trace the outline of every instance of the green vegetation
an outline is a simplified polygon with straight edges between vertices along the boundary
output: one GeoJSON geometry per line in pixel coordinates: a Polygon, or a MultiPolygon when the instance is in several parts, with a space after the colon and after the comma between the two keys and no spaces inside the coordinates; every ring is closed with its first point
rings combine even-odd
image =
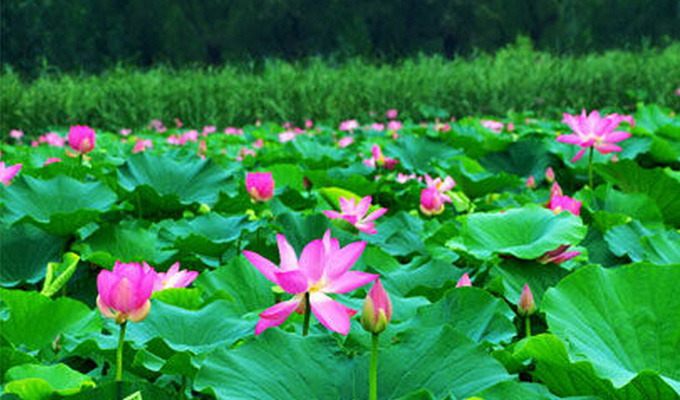
{"type": "Polygon", "coordinates": [[[159,67],[147,70],[115,68],[100,75],[45,74],[32,81],[23,81],[19,74],[8,70],[0,78],[0,100],[3,105],[0,117],[0,126],[3,134],[14,128],[40,134],[51,127],[79,123],[111,129],[144,127],[153,117],[170,123],[176,116],[190,126],[214,124],[220,127],[253,123],[256,119],[299,122],[307,118],[329,121],[365,116],[370,110],[381,113],[390,108],[399,108],[401,117],[414,119],[474,115],[504,115],[509,112],[530,110],[541,115],[557,115],[564,111],[608,107],[629,112],[638,101],[676,108],[680,98],[674,93],[680,83],[680,44],[676,43],[666,48],[636,52],[617,51],[579,56],[557,56],[533,50],[528,43],[521,41],[492,55],[486,54],[449,61],[440,57],[422,57],[390,65],[377,65],[353,60],[337,65],[317,59],[292,64],[280,61],[270,61],[261,69],[231,66],[203,69],[174,69],[159,67]]]}

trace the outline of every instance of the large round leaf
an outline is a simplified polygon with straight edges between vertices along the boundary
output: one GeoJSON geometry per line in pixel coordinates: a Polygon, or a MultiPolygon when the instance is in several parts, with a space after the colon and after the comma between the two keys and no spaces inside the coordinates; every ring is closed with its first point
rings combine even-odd
{"type": "Polygon", "coordinates": [[[13,367],[7,371],[5,378],[8,382],[5,387],[6,393],[13,393],[18,395],[25,400],[37,400],[48,399],[54,394],[66,396],[80,392],[82,389],[95,387],[95,384],[91,377],[80,373],[70,368],[64,364],[59,364],[48,366],[33,364],[26,364],[13,367]]]}
{"type": "Polygon", "coordinates": [[[45,275],[47,264],[53,261],[58,261],[65,241],[64,239],[51,235],[30,224],[19,224],[12,227],[5,224],[0,224],[0,252],[2,260],[2,266],[0,270],[0,286],[13,286],[23,282],[35,283],[42,279],[45,275]]]}
{"type": "Polygon", "coordinates": [[[3,220],[9,223],[13,224],[19,221],[30,221],[49,233],[64,236],[74,233],[79,228],[96,219],[100,213],[109,210],[116,200],[116,194],[103,183],[99,182],[81,182],[59,174],[56,178],[49,180],[41,180],[26,176],[14,181],[14,183],[0,193],[0,201],[4,203],[3,220]]]}
{"type": "Polygon", "coordinates": [[[99,313],[94,313],[85,305],[75,300],[63,297],[54,300],[35,292],[0,289],[0,299],[8,309],[2,311],[8,313],[9,318],[0,320],[0,335],[15,345],[23,344],[30,349],[38,349],[53,342],[59,334],[83,334],[100,330],[100,318],[99,313]]]}
{"type": "Polygon", "coordinates": [[[604,238],[607,242],[612,252],[618,256],[628,255],[633,262],[648,261],[657,264],[673,264],[680,263],[680,234],[672,231],[666,231],[663,227],[657,226],[646,226],[637,221],[631,221],[630,223],[613,227],[605,234],[604,238]]]}
{"type": "MultiPolygon", "coordinates": [[[[233,350],[219,349],[207,359],[196,377],[195,389],[214,392],[219,399],[307,399],[349,400],[368,397],[367,389],[368,375],[368,354],[350,359],[338,348],[335,340],[326,335],[308,338],[271,329],[256,339],[233,350]]],[[[456,398],[465,398],[503,381],[512,380],[503,367],[463,334],[446,325],[435,328],[413,329],[400,334],[394,343],[385,343],[381,349],[378,376],[380,399],[396,399],[423,388],[427,389],[439,399],[451,393],[456,398]]]]}
{"type": "Polygon", "coordinates": [[[642,372],[657,374],[680,395],[680,359],[677,355],[680,343],[680,265],[661,266],[650,264],[637,264],[617,269],[605,269],[598,267],[587,267],[567,277],[555,288],[549,290],[544,298],[543,309],[547,316],[548,325],[554,334],[570,343],[569,352],[573,359],[585,359],[591,362],[599,376],[611,380],[616,387],[624,386],[642,372]]]}
{"type": "Polygon", "coordinates": [[[155,155],[144,153],[138,153],[128,158],[127,162],[118,169],[118,183],[125,191],[133,193],[130,196],[133,203],[138,207],[142,206],[141,213],[154,213],[156,207],[164,211],[178,210],[185,206],[193,203],[206,204],[213,206],[217,200],[220,190],[228,191],[231,172],[213,163],[209,160],[202,160],[196,156],[179,158],[171,155],[155,155]]]}
{"type": "Polygon", "coordinates": [[[506,303],[481,289],[465,287],[450,289],[441,300],[434,304],[423,307],[419,310],[415,324],[431,327],[435,327],[444,324],[449,324],[475,342],[487,341],[496,344],[503,342],[507,342],[516,335],[516,330],[513,324],[514,313],[506,303]]]}
{"type": "Polygon", "coordinates": [[[550,210],[536,206],[529,206],[524,208],[508,210],[503,213],[477,213],[468,216],[464,222],[462,233],[465,246],[472,254],[481,258],[489,258],[493,253],[512,255],[521,259],[536,259],[546,252],[553,250],[562,245],[575,245],[583,239],[587,230],[579,218],[566,211],[556,215],[550,210]]]}

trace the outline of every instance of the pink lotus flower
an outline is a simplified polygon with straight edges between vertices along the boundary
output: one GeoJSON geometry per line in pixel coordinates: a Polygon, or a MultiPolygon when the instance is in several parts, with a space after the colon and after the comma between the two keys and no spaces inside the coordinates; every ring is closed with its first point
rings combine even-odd
{"type": "Polygon", "coordinates": [[[378,278],[376,279],[365,300],[362,311],[361,322],[362,327],[368,332],[375,334],[380,334],[386,329],[392,318],[393,309],[391,299],[378,278]]]}
{"type": "Polygon", "coordinates": [[[534,303],[533,295],[528,285],[529,284],[525,284],[522,291],[519,302],[518,307],[518,313],[522,316],[528,316],[533,314],[536,310],[535,301],[534,303]]]}
{"type": "Polygon", "coordinates": [[[514,131],[515,126],[514,123],[510,122],[509,124],[508,122],[506,129],[510,132],[514,131]]]}
{"type": "Polygon", "coordinates": [[[536,186],[536,182],[534,177],[532,176],[534,175],[530,175],[527,179],[525,183],[525,186],[530,189],[534,189],[536,186]]]}
{"type": "Polygon", "coordinates": [[[46,134],[39,137],[39,143],[46,143],[51,146],[54,147],[63,147],[65,144],[65,140],[59,134],[52,132],[46,134]]]}
{"type": "Polygon", "coordinates": [[[570,245],[561,245],[557,249],[546,252],[542,256],[538,258],[538,261],[543,264],[551,263],[560,264],[573,258],[581,254],[581,253],[577,251],[573,251],[567,252],[570,245]]]}
{"type": "Polygon", "coordinates": [[[448,123],[440,124],[442,123],[436,123],[434,127],[435,131],[440,132],[446,132],[451,130],[452,129],[450,124],[448,123]]]}
{"type": "Polygon", "coordinates": [[[71,125],[68,137],[69,146],[79,155],[88,153],[94,149],[95,145],[95,131],[88,126],[81,126],[77,125],[72,127],[71,125]]]}
{"type": "Polygon", "coordinates": [[[296,140],[296,133],[292,131],[286,131],[279,134],[279,143],[283,143],[296,140]]]}
{"type": "Polygon", "coordinates": [[[443,203],[451,203],[452,201],[450,197],[446,193],[454,188],[455,182],[450,176],[446,176],[443,180],[439,177],[433,180],[427,173],[425,177],[426,184],[428,188],[432,188],[436,189],[439,193],[443,203]]]}
{"type": "Polygon", "coordinates": [[[205,159],[205,155],[207,154],[207,143],[204,141],[206,140],[201,140],[198,147],[197,151],[197,155],[198,155],[202,158],[200,159],[205,159]]]}
{"type": "Polygon", "coordinates": [[[400,173],[397,173],[396,181],[401,184],[403,184],[409,181],[410,180],[416,180],[420,183],[422,181],[422,177],[418,177],[415,173],[413,174],[408,175],[400,173]]]}
{"type": "Polygon", "coordinates": [[[350,145],[354,143],[354,138],[351,136],[347,136],[342,138],[338,141],[338,147],[343,148],[347,147],[350,145]]]}
{"type": "Polygon", "coordinates": [[[398,131],[402,129],[402,123],[398,121],[393,121],[395,120],[388,122],[388,125],[387,130],[393,132],[398,131]]]}
{"type": "Polygon", "coordinates": [[[493,120],[481,120],[480,123],[482,126],[490,130],[494,133],[498,134],[502,133],[504,126],[505,125],[501,122],[493,120]]]}
{"type": "Polygon", "coordinates": [[[58,158],[55,158],[51,157],[53,158],[48,158],[43,165],[44,168],[46,166],[53,163],[62,162],[62,159],[58,158]]]}
{"type": "Polygon", "coordinates": [[[133,149],[133,153],[137,153],[146,151],[147,148],[153,148],[153,142],[150,140],[144,140],[138,139],[133,149]]]}
{"type": "Polygon", "coordinates": [[[11,130],[10,133],[10,137],[12,137],[14,139],[19,140],[24,136],[24,132],[20,130],[11,130]]]}
{"type": "Polygon", "coordinates": [[[550,183],[554,181],[555,179],[555,175],[553,169],[550,167],[548,167],[545,172],[545,179],[550,183]]]}
{"type": "Polygon", "coordinates": [[[341,131],[347,131],[351,132],[359,127],[357,120],[346,120],[348,121],[344,121],[340,124],[339,129],[341,131]]]}
{"type": "Polygon", "coordinates": [[[441,214],[445,208],[444,201],[440,192],[434,187],[429,187],[422,190],[421,194],[420,205],[420,209],[424,214],[429,216],[441,214]]]}
{"type": "Polygon", "coordinates": [[[159,119],[154,119],[152,120],[151,120],[147,128],[152,129],[159,133],[163,133],[167,131],[167,129],[164,125],[162,121],[159,119]]]}
{"type": "Polygon", "coordinates": [[[385,125],[381,123],[372,123],[369,128],[372,130],[379,132],[381,132],[385,129],[385,125]]]}
{"type": "Polygon", "coordinates": [[[374,144],[372,148],[372,158],[363,160],[364,164],[370,167],[384,167],[388,169],[392,170],[397,163],[398,165],[398,160],[384,156],[379,145],[374,144]]]}
{"type": "Polygon", "coordinates": [[[126,137],[130,135],[132,132],[132,130],[131,129],[127,129],[123,128],[124,129],[120,129],[119,132],[122,136],[126,137]]]}
{"type": "Polygon", "coordinates": [[[172,288],[183,288],[189,285],[198,277],[199,273],[196,271],[180,270],[180,263],[177,262],[171,266],[167,272],[162,272],[156,273],[156,277],[154,281],[153,290],[154,292],[172,288]]]}
{"type": "Polygon", "coordinates": [[[264,143],[263,139],[258,139],[252,144],[253,148],[257,149],[261,149],[264,145],[264,143]]]}
{"type": "Polygon", "coordinates": [[[244,157],[251,156],[255,158],[256,154],[255,150],[249,149],[242,147],[239,152],[236,158],[237,161],[244,161],[242,160],[246,158],[244,157]]]}
{"type": "Polygon", "coordinates": [[[177,129],[182,128],[183,124],[183,123],[179,118],[175,117],[174,120],[176,127],[177,129]]]}
{"type": "Polygon", "coordinates": [[[268,328],[280,326],[295,310],[302,314],[309,305],[313,314],[325,327],[346,336],[350,328],[350,317],[356,314],[356,310],[351,309],[333,300],[328,294],[340,294],[350,292],[377,279],[378,275],[357,271],[350,271],[350,269],[360,257],[367,242],[354,242],[341,249],[337,239],[332,239],[329,229],[321,240],[314,240],[305,246],[299,259],[294,250],[282,234],[277,235],[280,258],[280,267],[255,252],[243,251],[244,255],[254,267],[258,269],[268,280],[279,286],[287,293],[295,295],[292,299],[277,304],[263,311],[254,333],[258,335],[268,328]],[[309,296],[309,304],[305,303],[306,292],[309,296]]]}
{"type": "Polygon", "coordinates": [[[138,322],[144,319],[148,315],[151,306],[150,299],[153,290],[156,277],[156,272],[146,264],[133,263],[125,264],[117,261],[112,271],[102,269],[97,278],[98,295],[96,304],[104,316],[115,320],[118,325],[127,321],[138,322]]]}
{"type": "Polygon", "coordinates": [[[600,153],[605,154],[622,151],[621,147],[613,144],[628,139],[632,134],[622,131],[615,131],[622,121],[627,121],[632,127],[634,124],[634,119],[630,116],[624,116],[615,113],[602,118],[597,110],[593,111],[587,116],[584,108],[581,115],[570,115],[565,113],[563,121],[573,130],[574,134],[561,135],[556,138],[558,142],[578,145],[582,149],[570,160],[573,163],[579,160],[585,153],[588,148],[592,147],[600,153]]]}
{"type": "Polygon", "coordinates": [[[174,135],[170,135],[166,140],[168,144],[173,145],[182,145],[183,143],[183,141],[177,136],[173,134],[174,135]]]}
{"type": "Polygon", "coordinates": [[[306,129],[310,129],[313,128],[314,124],[312,120],[310,119],[309,119],[305,121],[305,127],[306,129]]]}
{"type": "Polygon", "coordinates": [[[228,135],[243,135],[243,129],[232,127],[227,127],[226,129],[225,127],[224,133],[228,135]]]}
{"type": "Polygon", "coordinates": [[[390,109],[389,111],[388,109],[386,114],[388,119],[396,119],[398,115],[398,111],[395,109],[390,109]]]}
{"type": "Polygon", "coordinates": [[[246,188],[251,197],[252,200],[258,202],[265,202],[269,200],[273,197],[275,187],[275,183],[271,172],[256,172],[254,173],[248,173],[246,177],[246,188]]]}
{"type": "Polygon", "coordinates": [[[472,283],[467,273],[467,271],[458,281],[455,287],[457,288],[460,287],[472,287],[472,283]]]}
{"type": "Polygon", "coordinates": [[[199,134],[198,131],[194,130],[189,130],[182,135],[180,139],[180,144],[185,144],[187,141],[196,142],[198,141],[199,134]]]}
{"type": "Polygon", "coordinates": [[[12,180],[15,176],[22,168],[22,164],[16,164],[12,166],[5,166],[5,162],[0,162],[0,181],[6,186],[10,185],[12,180]]]}
{"type": "Polygon", "coordinates": [[[214,126],[205,126],[203,129],[203,136],[205,136],[213,133],[216,131],[216,127],[214,126]]]}
{"type": "Polygon", "coordinates": [[[551,197],[549,207],[556,215],[563,211],[567,211],[579,217],[582,202],[568,196],[556,195],[551,197]]]}
{"type": "Polygon", "coordinates": [[[333,210],[329,210],[323,211],[326,216],[332,220],[337,219],[343,219],[360,231],[369,234],[373,234],[377,233],[375,226],[374,220],[385,214],[388,210],[385,208],[381,208],[374,211],[367,216],[366,215],[371,205],[372,200],[371,196],[366,196],[357,203],[355,198],[347,199],[343,197],[339,198],[341,213],[333,210]]]}
{"type": "Polygon", "coordinates": [[[562,196],[563,194],[562,190],[558,183],[556,182],[554,182],[551,188],[550,192],[551,198],[557,196],[562,196]]]}

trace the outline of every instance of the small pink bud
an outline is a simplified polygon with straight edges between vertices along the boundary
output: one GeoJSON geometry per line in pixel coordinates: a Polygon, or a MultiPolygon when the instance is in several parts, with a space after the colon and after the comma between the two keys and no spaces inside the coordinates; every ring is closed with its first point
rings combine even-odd
{"type": "Polygon", "coordinates": [[[558,183],[556,182],[554,182],[551,188],[550,194],[551,196],[551,198],[557,196],[562,196],[563,194],[562,190],[558,183]]]}
{"type": "Polygon", "coordinates": [[[555,179],[555,175],[553,169],[550,167],[548,167],[545,172],[545,179],[550,183],[552,183],[555,179]]]}
{"type": "Polygon", "coordinates": [[[530,175],[527,179],[525,183],[526,187],[530,189],[534,189],[536,186],[536,182],[534,177],[532,176],[534,175],[530,175]]]}
{"type": "Polygon", "coordinates": [[[382,285],[379,279],[377,279],[370,290],[364,302],[361,319],[362,327],[367,331],[376,334],[383,332],[391,321],[392,315],[392,304],[389,296],[382,285]]]}
{"type": "Polygon", "coordinates": [[[312,189],[313,185],[313,183],[309,180],[307,176],[304,176],[303,179],[303,186],[304,190],[308,191],[312,189]]]}
{"type": "Polygon", "coordinates": [[[386,112],[388,120],[389,119],[396,119],[398,115],[398,110],[394,109],[391,109],[386,112]]]}
{"type": "Polygon", "coordinates": [[[518,307],[518,311],[521,316],[529,316],[533,314],[536,310],[536,306],[534,301],[533,296],[528,284],[525,284],[522,291],[519,302],[518,307]]]}
{"type": "Polygon", "coordinates": [[[275,183],[271,172],[257,172],[253,173],[248,173],[246,177],[246,188],[251,197],[252,200],[258,202],[265,202],[271,199],[274,193],[275,183]]]}
{"type": "Polygon", "coordinates": [[[456,285],[456,288],[461,287],[472,287],[472,284],[467,272],[459,279],[459,280],[456,285]]]}

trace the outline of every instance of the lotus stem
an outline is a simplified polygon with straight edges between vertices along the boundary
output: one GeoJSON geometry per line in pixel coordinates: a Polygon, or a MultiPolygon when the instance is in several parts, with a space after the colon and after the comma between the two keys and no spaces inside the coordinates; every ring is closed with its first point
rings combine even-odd
{"type": "Polygon", "coordinates": [[[126,329],[127,322],[123,322],[120,326],[119,341],[117,351],[116,361],[117,365],[116,374],[116,379],[115,377],[116,382],[122,382],[123,372],[122,361],[123,357],[123,353],[124,341],[126,329]]]}
{"type": "Polygon", "coordinates": [[[532,337],[531,336],[531,326],[530,317],[528,314],[525,318],[525,334],[526,338],[532,337]]]}
{"type": "Polygon", "coordinates": [[[591,145],[589,152],[589,185],[591,189],[594,189],[593,184],[593,159],[594,153],[593,148],[591,145]]]}
{"type": "Polygon", "coordinates": [[[308,334],[310,322],[311,312],[310,297],[309,292],[305,292],[305,311],[303,329],[302,335],[307,336],[308,334]]]}
{"type": "Polygon", "coordinates": [[[369,400],[377,400],[377,370],[378,364],[379,342],[379,334],[373,333],[372,336],[372,347],[370,363],[369,376],[369,400]]]}

